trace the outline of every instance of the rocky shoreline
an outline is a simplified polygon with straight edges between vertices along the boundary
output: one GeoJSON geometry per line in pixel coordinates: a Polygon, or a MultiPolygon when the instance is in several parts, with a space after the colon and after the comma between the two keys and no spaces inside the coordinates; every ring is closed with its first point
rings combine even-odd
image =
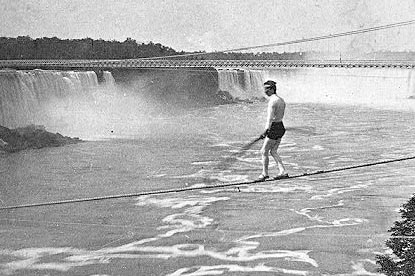
{"type": "Polygon", "coordinates": [[[64,136],[58,133],[53,133],[46,131],[44,126],[34,125],[28,125],[30,126],[13,129],[11,129],[1,126],[0,127],[0,153],[5,152],[9,153],[16,152],[27,149],[38,149],[46,147],[56,147],[83,142],[83,141],[78,138],[73,138],[64,136]]]}

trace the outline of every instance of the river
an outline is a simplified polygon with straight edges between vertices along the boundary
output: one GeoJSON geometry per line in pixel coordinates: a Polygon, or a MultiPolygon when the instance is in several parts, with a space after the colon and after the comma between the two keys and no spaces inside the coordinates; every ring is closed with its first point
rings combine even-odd
{"type": "MultiPolygon", "coordinates": [[[[330,275],[381,275],[376,272],[375,256],[386,252],[387,231],[399,217],[398,209],[415,191],[415,161],[399,162],[299,178],[213,189],[205,189],[175,193],[0,211],[0,273],[6,275],[330,275]]],[[[128,114],[130,100],[120,99],[123,108],[115,104],[111,94],[103,94],[91,102],[103,117],[90,116],[76,126],[68,119],[80,112],[91,114],[86,106],[66,107],[63,120],[67,126],[65,134],[74,134],[88,141],[63,147],[32,150],[0,156],[0,199],[3,206],[191,187],[205,187],[211,185],[253,180],[261,173],[259,143],[244,152],[239,149],[262,132],[266,113],[266,101],[257,101],[189,109],[164,113],[155,112],[128,114]],[[107,111],[109,102],[115,111],[107,111]]],[[[386,160],[414,155],[415,124],[412,99],[397,99],[406,104],[393,104],[391,100],[373,103],[373,98],[345,103],[340,97],[345,93],[332,92],[326,97],[337,101],[303,101],[294,94],[296,85],[304,91],[304,83],[310,83],[314,76],[294,82],[293,76],[283,75],[280,82],[280,93],[288,100],[284,123],[288,129],[280,148],[281,157],[291,175],[386,160]]],[[[277,174],[275,163],[271,162],[270,173],[277,174]]],[[[370,93],[374,81],[364,84],[370,93]]],[[[265,77],[276,77],[269,73],[265,77]]]]}

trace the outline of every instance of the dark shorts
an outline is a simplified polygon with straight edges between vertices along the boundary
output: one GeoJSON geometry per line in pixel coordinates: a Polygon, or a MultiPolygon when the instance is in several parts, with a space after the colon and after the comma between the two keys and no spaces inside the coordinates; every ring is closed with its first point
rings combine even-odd
{"type": "Polygon", "coordinates": [[[273,122],[271,125],[270,129],[267,131],[267,135],[266,136],[270,139],[276,140],[282,138],[286,131],[284,126],[282,122],[273,122]]]}

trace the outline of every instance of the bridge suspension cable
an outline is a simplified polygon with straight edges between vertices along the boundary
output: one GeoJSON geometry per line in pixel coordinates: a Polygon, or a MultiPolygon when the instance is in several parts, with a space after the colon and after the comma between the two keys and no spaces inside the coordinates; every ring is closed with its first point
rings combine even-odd
{"type": "Polygon", "coordinates": [[[314,37],[275,43],[259,45],[246,47],[223,50],[219,51],[209,52],[190,53],[186,54],[165,56],[142,58],[138,58],[139,60],[152,59],[175,58],[179,57],[208,55],[210,54],[221,53],[250,50],[264,48],[288,45],[297,44],[314,41],[323,40],[340,37],[353,35],[376,31],[393,28],[405,26],[415,24],[415,20],[408,20],[410,21],[405,21],[384,25],[362,29],[355,30],[351,31],[325,35],[314,37]]]}

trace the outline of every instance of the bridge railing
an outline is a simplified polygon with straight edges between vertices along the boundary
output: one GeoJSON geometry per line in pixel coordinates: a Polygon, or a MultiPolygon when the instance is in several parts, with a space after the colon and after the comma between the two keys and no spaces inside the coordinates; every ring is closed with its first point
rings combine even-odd
{"type": "Polygon", "coordinates": [[[124,60],[0,60],[0,68],[25,68],[32,69],[36,68],[57,69],[66,68],[70,69],[95,68],[99,69],[122,68],[203,68],[207,67],[222,68],[247,68],[268,69],[308,67],[362,67],[401,68],[415,68],[415,61],[389,60],[188,60],[166,59],[126,59],[124,60]]]}

